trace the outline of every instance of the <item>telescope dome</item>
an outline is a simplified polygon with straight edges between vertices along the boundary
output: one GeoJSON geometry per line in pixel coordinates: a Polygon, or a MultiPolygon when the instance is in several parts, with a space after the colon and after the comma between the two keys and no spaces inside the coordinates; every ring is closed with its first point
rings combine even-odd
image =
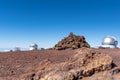
{"type": "Polygon", "coordinates": [[[115,37],[111,36],[108,36],[104,38],[102,42],[102,47],[111,48],[116,48],[118,43],[118,42],[115,37]]]}

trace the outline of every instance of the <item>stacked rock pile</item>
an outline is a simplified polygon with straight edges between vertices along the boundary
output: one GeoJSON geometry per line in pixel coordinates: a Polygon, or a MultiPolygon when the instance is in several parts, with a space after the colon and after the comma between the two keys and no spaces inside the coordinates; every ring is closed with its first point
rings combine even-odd
{"type": "Polygon", "coordinates": [[[66,37],[60,41],[59,40],[58,44],[56,44],[53,48],[53,49],[58,50],[64,50],[69,48],[76,49],[84,47],[86,47],[90,48],[90,46],[86,41],[84,36],[78,36],[74,34],[71,32],[68,37],[66,37]]]}

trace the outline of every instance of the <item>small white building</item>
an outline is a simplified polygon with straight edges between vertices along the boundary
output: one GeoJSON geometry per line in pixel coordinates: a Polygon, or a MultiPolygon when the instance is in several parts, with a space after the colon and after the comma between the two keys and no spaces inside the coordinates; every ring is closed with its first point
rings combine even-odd
{"type": "Polygon", "coordinates": [[[20,47],[16,47],[15,46],[14,51],[21,51],[20,47]]]}
{"type": "Polygon", "coordinates": [[[103,39],[101,47],[108,48],[116,48],[118,44],[118,42],[115,37],[111,36],[108,36],[103,39]]]}
{"type": "Polygon", "coordinates": [[[32,43],[31,45],[30,43],[29,50],[37,50],[38,49],[38,45],[34,43],[32,43]]]}

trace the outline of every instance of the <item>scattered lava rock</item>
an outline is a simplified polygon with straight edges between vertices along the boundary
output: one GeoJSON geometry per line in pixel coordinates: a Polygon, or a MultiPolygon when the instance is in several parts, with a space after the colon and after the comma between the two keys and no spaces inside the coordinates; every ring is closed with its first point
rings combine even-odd
{"type": "Polygon", "coordinates": [[[27,76],[22,79],[25,80],[120,80],[120,68],[118,68],[115,66],[113,66],[113,61],[111,57],[107,54],[101,53],[93,49],[86,48],[83,48],[76,50],[76,52],[75,52],[73,57],[72,57],[66,62],[65,62],[58,64],[51,64],[51,63],[49,64],[50,61],[48,59],[46,63],[42,64],[45,68],[41,70],[41,69],[42,66],[38,67],[40,68],[40,70],[36,71],[37,72],[30,74],[32,75],[24,75],[27,76]],[[29,77],[29,76],[33,76],[34,77],[29,77]],[[47,65],[47,66],[44,65],[48,64],[47,65]]]}
{"type": "Polygon", "coordinates": [[[71,32],[68,37],[66,37],[60,41],[59,40],[58,44],[55,45],[53,49],[58,50],[64,50],[69,48],[76,49],[84,47],[90,48],[90,46],[86,41],[84,36],[78,36],[74,34],[71,32]]]}
{"type": "Polygon", "coordinates": [[[100,49],[82,48],[78,48],[80,49],[73,50],[71,49],[63,50],[57,51],[59,50],[40,50],[30,51],[10,52],[0,53],[0,80],[120,80],[120,57],[120,49],[100,49]]]}

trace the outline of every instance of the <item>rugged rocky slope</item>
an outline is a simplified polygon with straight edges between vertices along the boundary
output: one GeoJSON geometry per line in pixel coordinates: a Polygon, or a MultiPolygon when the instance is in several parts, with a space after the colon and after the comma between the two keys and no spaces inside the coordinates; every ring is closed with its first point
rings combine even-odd
{"type": "Polygon", "coordinates": [[[119,59],[120,54],[117,53],[120,53],[120,49],[99,49],[83,48],[82,48],[74,50],[70,49],[58,51],[59,50],[49,50],[33,51],[17,52],[1,53],[0,56],[0,80],[120,80],[120,69],[118,64],[120,57],[119,59]],[[118,55],[116,56],[112,56],[114,55],[118,55]],[[110,53],[110,57],[109,55],[110,53]],[[113,57],[113,60],[112,58],[113,57]]]}
{"type": "Polygon", "coordinates": [[[59,40],[58,44],[55,45],[53,49],[58,50],[64,50],[69,48],[76,49],[84,47],[88,47],[89,49],[90,46],[86,41],[84,36],[78,36],[74,34],[71,32],[68,37],[66,37],[60,41],[59,40]]]}
{"type": "Polygon", "coordinates": [[[68,61],[60,63],[61,64],[52,64],[50,60],[46,60],[42,63],[41,64],[36,70],[36,72],[32,73],[29,75],[24,75],[22,79],[25,80],[120,80],[120,68],[117,68],[115,64],[113,63],[112,59],[109,55],[102,53],[99,52],[92,49],[81,48],[83,49],[78,49],[75,53],[73,57],[71,57],[68,61]]]}

